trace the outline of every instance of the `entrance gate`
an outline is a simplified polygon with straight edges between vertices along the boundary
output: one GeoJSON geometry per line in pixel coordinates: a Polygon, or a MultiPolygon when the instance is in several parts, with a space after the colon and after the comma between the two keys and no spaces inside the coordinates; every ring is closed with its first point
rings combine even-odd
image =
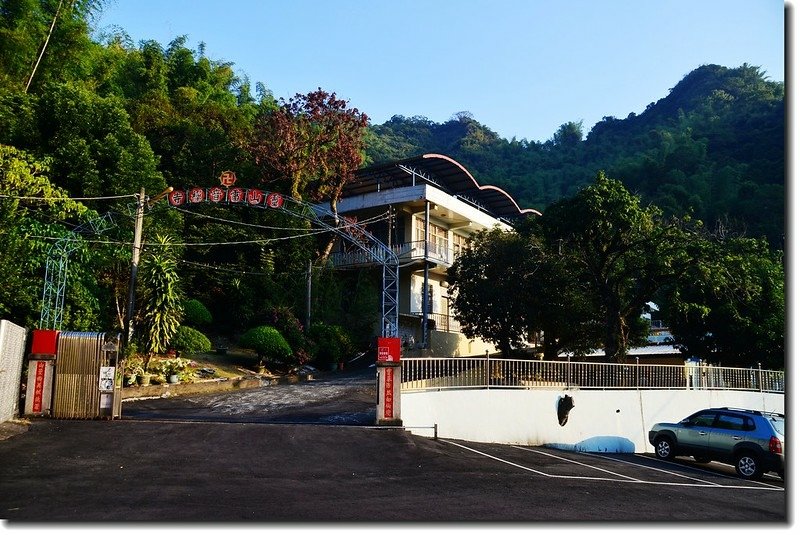
{"type": "Polygon", "coordinates": [[[294,217],[305,220],[318,227],[331,232],[362,250],[373,261],[382,267],[381,337],[398,337],[398,321],[399,261],[396,253],[363,228],[358,228],[358,233],[367,243],[355,238],[347,231],[355,229],[356,224],[346,221],[323,206],[308,203],[284,196],[279,193],[247,188],[214,186],[210,188],[194,187],[183,190],[177,189],[168,194],[169,205],[176,206],[207,203],[250,206],[256,208],[280,210],[294,217]]]}

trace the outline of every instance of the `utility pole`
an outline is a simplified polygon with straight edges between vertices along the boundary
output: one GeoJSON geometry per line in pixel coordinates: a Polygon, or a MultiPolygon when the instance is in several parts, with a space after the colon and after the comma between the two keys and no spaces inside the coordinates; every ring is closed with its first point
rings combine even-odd
{"type": "Polygon", "coordinates": [[[142,230],[145,204],[145,190],[142,186],[138,198],[135,216],[134,240],[133,245],[127,309],[124,328],[125,332],[125,340],[127,344],[132,340],[132,318],[135,301],[135,285],[141,249],[142,230]]]}
{"type": "Polygon", "coordinates": [[[428,289],[429,283],[429,240],[430,218],[430,202],[426,200],[425,203],[424,223],[425,227],[424,236],[424,266],[422,300],[422,323],[421,327],[422,339],[422,346],[425,350],[429,348],[428,339],[428,309],[430,305],[428,289]]]}
{"type": "Polygon", "coordinates": [[[307,279],[306,312],[306,319],[305,323],[306,335],[309,331],[311,326],[311,301],[312,279],[312,261],[309,259],[307,275],[307,279]]]}

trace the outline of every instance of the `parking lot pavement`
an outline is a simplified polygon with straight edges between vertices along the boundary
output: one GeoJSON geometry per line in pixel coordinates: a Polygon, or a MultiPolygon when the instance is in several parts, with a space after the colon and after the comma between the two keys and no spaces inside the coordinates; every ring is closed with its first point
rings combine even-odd
{"type": "Polygon", "coordinates": [[[727,488],[785,492],[784,481],[774,473],[767,473],[761,481],[747,481],[738,477],[732,466],[719,463],[698,464],[688,460],[662,461],[649,454],[611,454],[574,452],[527,446],[486,444],[472,445],[458,441],[445,441],[455,446],[485,457],[514,466],[546,478],[602,481],[657,486],[727,488]]]}
{"type": "Polygon", "coordinates": [[[779,482],[750,483],[730,478],[721,472],[697,473],[696,468],[678,463],[653,470],[652,458],[633,456],[600,456],[546,449],[416,437],[403,430],[362,426],[225,422],[35,420],[28,431],[0,441],[0,514],[12,527],[25,522],[140,521],[168,522],[248,521],[281,523],[343,522],[364,521],[377,523],[486,521],[528,523],[605,521],[786,522],[786,493],[779,482]]]}

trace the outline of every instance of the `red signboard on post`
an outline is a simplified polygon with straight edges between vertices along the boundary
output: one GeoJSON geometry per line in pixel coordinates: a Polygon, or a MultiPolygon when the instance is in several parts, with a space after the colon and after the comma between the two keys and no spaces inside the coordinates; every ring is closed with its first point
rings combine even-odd
{"type": "Polygon", "coordinates": [[[385,338],[380,336],[377,343],[378,351],[377,362],[400,362],[400,338],[394,337],[385,338]]]}
{"type": "Polygon", "coordinates": [[[392,419],[394,414],[394,370],[391,368],[386,368],[384,375],[385,379],[384,388],[384,419],[392,419]]]}
{"type": "Polygon", "coordinates": [[[33,391],[33,410],[36,414],[42,411],[42,406],[44,391],[45,376],[47,363],[40,360],[35,362],[36,369],[35,374],[35,381],[33,391]]]}

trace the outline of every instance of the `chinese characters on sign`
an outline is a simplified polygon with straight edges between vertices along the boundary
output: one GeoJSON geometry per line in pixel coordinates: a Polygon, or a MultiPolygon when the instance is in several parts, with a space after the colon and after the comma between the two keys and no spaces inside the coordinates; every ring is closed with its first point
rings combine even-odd
{"type": "Polygon", "coordinates": [[[384,388],[384,418],[389,419],[393,418],[394,404],[393,406],[394,386],[394,377],[393,370],[389,369],[384,375],[385,379],[384,388]]]}
{"type": "Polygon", "coordinates": [[[193,187],[184,190],[174,190],[167,196],[171,206],[180,206],[188,203],[193,204],[204,202],[236,204],[246,204],[251,206],[276,209],[282,207],[284,199],[281,194],[274,192],[268,192],[258,189],[248,189],[236,187],[226,189],[217,186],[209,188],[193,187]]]}
{"type": "Polygon", "coordinates": [[[379,337],[377,345],[378,347],[378,362],[400,362],[400,339],[396,337],[379,337]]]}
{"type": "Polygon", "coordinates": [[[42,410],[43,395],[46,366],[46,362],[42,361],[36,361],[36,366],[33,403],[33,412],[41,412],[42,410]]]}

